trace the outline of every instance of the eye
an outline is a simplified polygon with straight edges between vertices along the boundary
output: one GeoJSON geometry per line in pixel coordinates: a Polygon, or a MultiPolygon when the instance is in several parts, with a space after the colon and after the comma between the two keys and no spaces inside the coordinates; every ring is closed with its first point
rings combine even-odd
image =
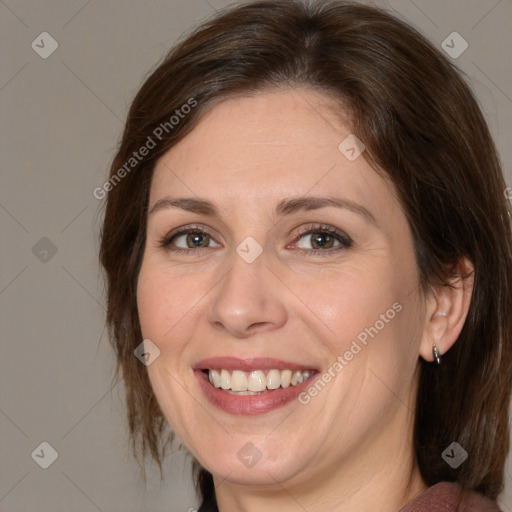
{"type": "Polygon", "coordinates": [[[176,253],[188,253],[200,249],[211,247],[210,243],[214,242],[216,247],[220,247],[220,245],[216,243],[208,232],[199,227],[190,226],[177,231],[173,232],[160,241],[160,246],[176,253]]]}
{"type": "Polygon", "coordinates": [[[323,252],[330,253],[345,249],[352,246],[352,241],[348,235],[332,227],[323,225],[307,226],[306,231],[302,231],[299,235],[296,242],[300,249],[299,252],[304,253],[316,253],[323,252]]]}

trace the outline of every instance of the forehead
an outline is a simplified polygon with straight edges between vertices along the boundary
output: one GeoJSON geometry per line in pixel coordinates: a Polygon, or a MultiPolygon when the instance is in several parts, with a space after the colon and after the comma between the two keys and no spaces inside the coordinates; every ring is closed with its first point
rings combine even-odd
{"type": "Polygon", "coordinates": [[[350,128],[338,106],[326,96],[310,90],[283,90],[227,99],[208,110],[190,133],[160,159],[156,166],[151,189],[150,205],[164,195],[189,197],[193,195],[221,200],[240,201],[240,207],[258,207],[267,200],[277,202],[283,197],[333,193],[361,201],[371,196],[376,210],[390,208],[391,193],[385,180],[375,172],[362,156],[351,162],[338,147],[351,135],[350,128]]]}

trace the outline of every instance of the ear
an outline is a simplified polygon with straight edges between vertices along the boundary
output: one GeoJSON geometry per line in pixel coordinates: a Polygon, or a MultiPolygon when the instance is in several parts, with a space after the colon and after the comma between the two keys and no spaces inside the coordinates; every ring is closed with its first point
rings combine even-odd
{"type": "Polygon", "coordinates": [[[425,324],[420,349],[420,356],[427,361],[431,362],[434,360],[433,351],[434,344],[442,357],[454,344],[458,338],[462,329],[468,313],[473,290],[474,278],[474,267],[468,259],[463,258],[456,264],[452,270],[453,277],[449,279],[449,285],[444,285],[433,288],[427,297],[425,324]]]}

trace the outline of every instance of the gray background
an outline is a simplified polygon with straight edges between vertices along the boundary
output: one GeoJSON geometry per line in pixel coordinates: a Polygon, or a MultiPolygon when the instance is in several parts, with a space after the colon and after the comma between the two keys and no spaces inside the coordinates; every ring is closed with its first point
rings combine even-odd
{"type": "MultiPolygon", "coordinates": [[[[4,512],[187,511],[196,504],[184,453],[174,453],[165,461],[166,477],[162,484],[151,465],[146,488],[140,481],[137,465],[129,456],[122,403],[122,384],[111,390],[113,359],[104,328],[103,290],[97,263],[99,201],[91,195],[94,188],[103,184],[130,102],[144,77],[178,37],[228,1],[215,0],[88,1],[84,0],[0,0],[2,53],[0,65],[1,149],[0,225],[2,230],[0,297],[3,355],[0,361],[0,510],[4,512]],[[59,43],[56,51],[44,60],[30,45],[45,30],[59,43]],[[51,456],[48,449],[33,451],[45,440],[58,452],[58,459],[46,470],[35,463],[51,456]]],[[[504,163],[508,185],[512,187],[511,144],[512,79],[510,66],[512,0],[392,0],[374,3],[389,8],[421,30],[438,46],[455,30],[470,44],[456,62],[467,74],[484,110],[504,163]]],[[[512,471],[510,463],[507,470],[507,489],[499,501],[504,511],[512,511],[512,471]]]]}

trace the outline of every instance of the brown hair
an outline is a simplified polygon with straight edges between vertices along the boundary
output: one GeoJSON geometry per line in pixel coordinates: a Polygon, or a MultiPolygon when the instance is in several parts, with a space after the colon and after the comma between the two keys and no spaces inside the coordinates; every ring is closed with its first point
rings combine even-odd
{"type": "MultiPolygon", "coordinates": [[[[144,249],[149,189],[155,162],[196,125],[202,112],[215,101],[236,94],[246,94],[276,87],[312,87],[338,99],[351,111],[351,130],[366,144],[365,159],[392,180],[413,233],[419,275],[424,288],[449,282],[449,267],[465,256],[474,264],[474,289],[469,314],[458,340],[437,369],[421,360],[415,427],[415,451],[423,477],[429,486],[444,480],[459,482],[464,489],[478,491],[494,500],[502,490],[504,466],[509,447],[508,413],[512,378],[512,243],[504,181],[497,153],[484,118],[465,80],[448,59],[413,28],[379,9],[350,2],[259,1],[231,8],[208,20],[171,51],[143,85],[132,104],[120,146],[111,166],[111,179],[151,137],[157,146],[110,188],[102,231],[100,260],[106,274],[108,297],[107,323],[113,345],[126,387],[128,423],[135,455],[150,453],[160,466],[172,436],[151,387],[145,367],[133,356],[134,349],[142,340],[136,302],[136,285],[144,249]],[[454,470],[440,457],[444,449],[456,440],[469,454],[469,460],[454,470]],[[192,98],[198,104],[172,128],[168,119],[192,98]],[[155,131],[167,121],[166,130],[155,131]]],[[[195,463],[196,484],[203,497],[203,506],[216,508],[212,475],[195,463]]]]}

